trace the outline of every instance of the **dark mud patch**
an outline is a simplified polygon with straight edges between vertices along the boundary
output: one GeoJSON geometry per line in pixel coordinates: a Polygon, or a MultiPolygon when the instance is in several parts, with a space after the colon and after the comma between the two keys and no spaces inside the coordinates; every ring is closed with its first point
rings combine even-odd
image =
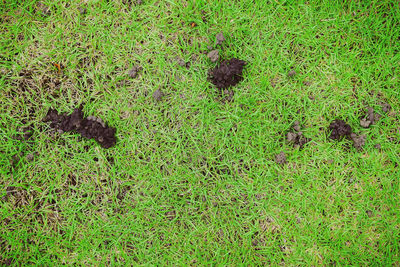
{"type": "Polygon", "coordinates": [[[219,89],[225,89],[235,85],[239,83],[243,79],[242,74],[244,66],[247,64],[245,61],[234,58],[232,59],[223,61],[216,67],[210,71],[209,77],[212,83],[219,89]]]}
{"type": "Polygon", "coordinates": [[[299,147],[301,150],[304,146],[304,145],[310,141],[311,141],[311,139],[304,136],[302,131],[301,130],[300,124],[299,121],[295,121],[294,123],[291,131],[287,133],[287,140],[290,144],[291,142],[295,148],[299,147]]]}
{"type": "Polygon", "coordinates": [[[90,139],[95,139],[102,147],[106,148],[110,148],[116,144],[116,139],[115,135],[116,129],[108,126],[99,118],[92,116],[85,118],[81,107],[75,109],[73,113],[69,115],[59,114],[56,110],[52,109],[49,110],[47,116],[42,120],[45,122],[50,122],[51,127],[57,130],[61,133],[66,132],[76,132],[80,134],[84,137],[90,139]]]}

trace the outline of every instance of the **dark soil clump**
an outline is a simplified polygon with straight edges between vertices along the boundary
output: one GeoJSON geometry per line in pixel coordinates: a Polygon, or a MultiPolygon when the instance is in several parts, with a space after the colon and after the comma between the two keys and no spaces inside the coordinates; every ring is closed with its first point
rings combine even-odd
{"type": "Polygon", "coordinates": [[[343,137],[345,137],[349,138],[351,133],[352,133],[352,127],[342,120],[338,119],[334,120],[329,126],[329,131],[330,129],[331,133],[329,137],[330,139],[339,140],[343,139],[343,137]]]}
{"type": "Polygon", "coordinates": [[[213,69],[210,73],[210,79],[215,86],[219,89],[224,89],[237,84],[243,79],[242,74],[244,66],[247,64],[245,61],[234,58],[232,59],[223,61],[220,65],[213,69]]]}
{"type": "Polygon", "coordinates": [[[116,144],[116,139],[115,135],[116,129],[108,126],[99,118],[92,116],[85,118],[81,107],[75,109],[73,113],[69,115],[59,114],[55,109],[50,109],[47,114],[43,121],[50,122],[50,126],[55,129],[59,131],[60,133],[74,131],[80,134],[84,137],[89,139],[94,138],[102,147],[106,148],[110,148],[116,144]]]}
{"type": "Polygon", "coordinates": [[[331,123],[328,129],[332,132],[331,133],[329,138],[332,139],[336,140],[340,140],[344,138],[348,139],[352,141],[354,146],[357,150],[361,150],[365,145],[366,140],[366,136],[364,135],[358,135],[352,132],[352,127],[342,120],[338,119],[337,119],[331,123]]]}

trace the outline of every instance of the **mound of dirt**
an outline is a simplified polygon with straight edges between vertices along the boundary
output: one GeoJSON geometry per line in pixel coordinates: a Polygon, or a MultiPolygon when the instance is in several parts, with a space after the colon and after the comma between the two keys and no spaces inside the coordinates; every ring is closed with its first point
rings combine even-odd
{"type": "Polygon", "coordinates": [[[84,137],[89,139],[94,138],[102,147],[106,148],[110,148],[116,144],[116,139],[115,135],[116,129],[108,126],[99,118],[92,116],[85,118],[81,107],[75,109],[73,113],[69,115],[59,114],[56,110],[52,109],[49,110],[47,116],[42,120],[45,122],[50,122],[50,127],[57,129],[61,133],[65,132],[74,131],[80,134],[84,137]]]}
{"type": "Polygon", "coordinates": [[[338,119],[334,120],[329,126],[329,131],[330,129],[331,133],[329,137],[330,139],[339,140],[343,139],[343,137],[345,137],[349,138],[351,133],[352,133],[352,127],[342,120],[338,119]]]}
{"type": "Polygon", "coordinates": [[[329,131],[331,131],[330,138],[329,136],[330,139],[339,140],[346,138],[352,141],[354,146],[357,150],[361,150],[364,145],[365,145],[366,137],[365,135],[358,135],[352,132],[352,127],[342,120],[338,119],[337,119],[331,123],[329,127],[329,131]]]}
{"type": "Polygon", "coordinates": [[[213,84],[219,89],[224,89],[237,84],[243,79],[242,74],[244,66],[247,64],[245,61],[234,58],[232,59],[223,61],[220,65],[214,68],[210,73],[209,77],[213,84]]]}

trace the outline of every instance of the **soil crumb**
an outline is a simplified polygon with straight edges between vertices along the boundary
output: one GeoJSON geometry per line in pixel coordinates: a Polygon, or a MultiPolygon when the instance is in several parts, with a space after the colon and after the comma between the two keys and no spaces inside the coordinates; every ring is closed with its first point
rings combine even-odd
{"type": "Polygon", "coordinates": [[[222,32],[221,32],[217,34],[216,37],[216,45],[220,45],[226,40],[222,32]]]}
{"type": "Polygon", "coordinates": [[[237,84],[243,79],[242,74],[244,66],[247,64],[245,61],[234,58],[232,59],[223,61],[220,65],[214,68],[210,73],[210,79],[215,86],[219,89],[224,89],[237,84]]]}
{"type": "Polygon", "coordinates": [[[360,123],[361,127],[366,128],[368,128],[380,119],[381,115],[377,113],[375,113],[373,108],[368,106],[366,114],[360,119],[360,123]]]}
{"type": "Polygon", "coordinates": [[[350,133],[352,134],[350,136],[353,142],[354,147],[359,150],[360,150],[364,147],[366,139],[366,136],[364,135],[359,135],[359,136],[354,133],[350,133]]]}
{"type": "Polygon", "coordinates": [[[179,66],[189,68],[190,64],[189,62],[185,62],[185,60],[179,57],[176,57],[175,59],[177,63],[179,66]]]}
{"type": "Polygon", "coordinates": [[[331,131],[331,133],[329,137],[330,139],[337,140],[343,139],[343,137],[347,137],[348,138],[352,132],[352,127],[342,120],[338,119],[334,120],[329,126],[329,131],[331,131]]]}
{"type": "Polygon", "coordinates": [[[299,121],[295,121],[292,128],[293,130],[287,133],[287,141],[293,144],[295,146],[293,147],[298,147],[301,149],[302,149],[304,145],[310,141],[311,141],[311,139],[304,137],[300,127],[300,125],[299,121]]]}
{"type": "Polygon", "coordinates": [[[391,109],[391,105],[387,103],[381,103],[382,109],[383,112],[386,113],[390,111],[391,109]]]}
{"type": "Polygon", "coordinates": [[[128,73],[131,78],[136,78],[138,74],[142,69],[143,68],[139,66],[135,66],[128,72],[130,73],[128,73]]]}
{"type": "Polygon", "coordinates": [[[295,70],[291,70],[288,74],[289,77],[293,77],[297,74],[295,70]]]}
{"type": "Polygon", "coordinates": [[[83,15],[87,14],[87,9],[82,7],[78,7],[78,10],[81,15],[83,15]]]}
{"type": "Polygon", "coordinates": [[[219,57],[219,52],[216,48],[216,50],[213,50],[208,53],[207,56],[211,61],[211,62],[215,62],[218,61],[219,57]]]}
{"type": "Polygon", "coordinates": [[[59,131],[60,133],[73,131],[79,133],[84,137],[90,139],[95,139],[102,147],[106,148],[110,148],[116,144],[116,139],[115,135],[116,129],[108,126],[99,118],[92,116],[85,118],[81,107],[74,109],[73,114],[67,115],[63,114],[59,114],[56,110],[50,108],[46,116],[43,120],[45,122],[50,122],[50,126],[55,129],[59,131]]]}
{"type": "Polygon", "coordinates": [[[282,152],[276,155],[275,158],[276,163],[281,164],[286,164],[287,162],[285,153],[282,150],[282,152]]]}
{"type": "Polygon", "coordinates": [[[158,90],[154,91],[153,96],[154,100],[159,101],[161,101],[164,95],[164,94],[160,89],[156,89],[158,90]]]}

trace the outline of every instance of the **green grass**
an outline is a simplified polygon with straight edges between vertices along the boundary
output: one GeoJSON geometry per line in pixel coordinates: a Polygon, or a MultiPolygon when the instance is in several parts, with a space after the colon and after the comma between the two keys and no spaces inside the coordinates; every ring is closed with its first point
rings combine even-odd
{"type": "Polygon", "coordinates": [[[399,203],[400,80],[400,13],[397,1],[308,1],[300,4],[289,1],[146,1],[141,5],[129,4],[125,1],[26,1],[6,0],[0,2],[0,226],[0,263],[43,265],[75,264],[82,265],[278,265],[400,265],[400,215],[399,203]],[[117,129],[118,145],[108,150],[73,133],[56,134],[42,120],[50,107],[69,113],[83,102],[85,115],[97,115],[117,129]],[[207,78],[207,71],[215,66],[203,53],[221,30],[227,38],[220,52],[223,58],[237,57],[248,62],[242,82],[234,88],[233,102],[223,103],[207,78]],[[362,151],[357,151],[348,141],[332,142],[327,137],[326,129],[334,118],[344,118],[357,133],[367,135],[367,142],[362,151]],[[300,150],[285,142],[285,135],[295,120],[300,121],[304,135],[313,140],[300,150]],[[368,129],[359,127],[359,118],[369,105],[383,115],[380,121],[368,129]],[[128,71],[135,64],[144,68],[136,79],[129,78],[128,71]],[[288,163],[284,165],[275,164],[275,154],[286,152],[288,163]],[[28,125],[32,127],[33,136],[27,141],[18,137],[28,125]],[[151,94],[160,87],[166,95],[161,102],[154,101],[151,94]],[[393,110],[386,115],[381,112],[380,102],[388,102],[393,110]],[[189,68],[177,66],[177,56],[191,63],[189,68]],[[61,75],[52,63],[60,63],[64,66],[61,75]],[[291,79],[287,74],[293,68],[298,74],[291,79]],[[87,8],[86,14],[80,14],[78,7],[87,8]],[[50,12],[43,14],[43,6],[49,6],[50,12]]]}

